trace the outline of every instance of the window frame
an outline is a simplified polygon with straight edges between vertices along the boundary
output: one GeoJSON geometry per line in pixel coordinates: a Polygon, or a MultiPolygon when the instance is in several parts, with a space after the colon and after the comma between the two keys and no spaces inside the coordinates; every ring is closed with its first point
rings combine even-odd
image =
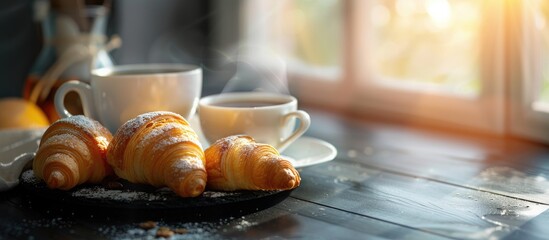
{"type": "MultiPolygon", "coordinates": [[[[509,39],[507,47],[510,56],[507,65],[509,70],[507,74],[507,82],[510,87],[510,104],[508,113],[509,125],[509,132],[517,136],[549,143],[549,112],[535,111],[534,106],[539,94],[537,86],[543,80],[542,69],[542,55],[539,50],[542,46],[542,40],[539,31],[536,30],[534,20],[528,10],[527,3],[522,2],[515,7],[521,7],[514,12],[509,12],[507,20],[509,26],[518,26],[513,28],[509,28],[505,38],[509,39]]],[[[508,6],[517,2],[508,1],[508,6]]]]}
{"type": "Polygon", "coordinates": [[[368,31],[360,24],[368,20],[368,15],[363,11],[368,8],[369,1],[352,0],[344,1],[345,33],[347,38],[344,51],[343,72],[341,79],[335,82],[320,81],[314,77],[300,76],[294,77],[293,91],[301,100],[319,105],[325,105],[354,112],[387,116],[399,118],[411,123],[415,122],[444,124],[452,128],[465,128],[500,134],[505,133],[504,104],[504,97],[505,93],[503,73],[503,7],[493,0],[483,1],[483,9],[490,9],[489,14],[483,14],[486,18],[482,33],[482,66],[481,79],[483,87],[477,98],[465,98],[457,96],[446,95],[436,92],[416,92],[401,88],[389,88],[375,83],[376,80],[365,66],[368,60],[364,55],[368,47],[367,41],[368,31]],[[494,42],[492,36],[499,36],[494,42]]]}

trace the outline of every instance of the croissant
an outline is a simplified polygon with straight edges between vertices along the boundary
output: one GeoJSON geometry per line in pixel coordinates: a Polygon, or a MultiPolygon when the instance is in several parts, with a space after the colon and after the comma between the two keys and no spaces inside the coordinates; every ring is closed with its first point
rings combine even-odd
{"type": "Polygon", "coordinates": [[[33,169],[35,176],[39,179],[43,179],[49,188],[67,190],[85,182],[94,183],[100,182],[106,176],[112,174],[112,170],[106,162],[106,153],[108,145],[112,138],[111,133],[104,127],[96,121],[83,116],[72,116],[72,117],[61,119],[53,123],[45,132],[41,139],[41,141],[33,163],[33,169]]]}
{"type": "Polygon", "coordinates": [[[158,187],[167,186],[181,197],[194,197],[200,195],[205,189],[207,178],[205,167],[204,152],[196,134],[185,119],[177,114],[169,112],[149,112],[130,120],[120,127],[115,134],[107,152],[107,160],[118,176],[131,182],[148,184],[158,187]]]}
{"type": "Polygon", "coordinates": [[[211,146],[205,150],[206,164],[208,175],[207,188],[214,190],[232,191],[235,190],[286,190],[296,188],[300,183],[300,178],[299,174],[289,161],[280,156],[277,150],[272,145],[256,143],[252,137],[243,135],[224,137],[217,141],[211,146]]]}

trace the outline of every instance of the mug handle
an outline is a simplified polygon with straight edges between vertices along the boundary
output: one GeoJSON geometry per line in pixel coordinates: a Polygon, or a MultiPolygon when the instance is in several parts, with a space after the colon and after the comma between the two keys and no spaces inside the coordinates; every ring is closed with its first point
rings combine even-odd
{"type": "Polygon", "coordinates": [[[84,115],[93,119],[97,119],[97,115],[95,111],[95,107],[92,98],[92,90],[90,85],[86,83],[79,81],[75,80],[71,80],[66,82],[62,84],[56,92],[54,99],[54,104],[57,112],[61,118],[71,117],[73,115],[65,108],[64,101],[67,94],[71,91],[75,91],[79,96],[81,100],[83,108],[84,115]]]}
{"type": "Polygon", "coordinates": [[[289,121],[294,117],[300,120],[299,123],[299,127],[287,138],[282,141],[279,145],[277,149],[280,152],[284,151],[289,145],[289,144],[293,142],[298,138],[305,133],[305,132],[309,127],[311,123],[310,117],[308,113],[304,111],[300,110],[296,110],[298,111],[291,112],[287,114],[283,117],[283,124],[288,124],[289,121]]]}

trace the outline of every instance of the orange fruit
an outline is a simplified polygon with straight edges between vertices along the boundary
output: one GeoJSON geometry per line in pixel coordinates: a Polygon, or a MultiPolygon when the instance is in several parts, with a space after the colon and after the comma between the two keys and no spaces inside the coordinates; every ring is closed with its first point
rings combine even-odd
{"type": "Polygon", "coordinates": [[[0,129],[21,128],[30,128],[47,127],[50,123],[47,117],[43,111],[35,104],[24,99],[14,98],[5,98],[0,100],[0,129]]]}

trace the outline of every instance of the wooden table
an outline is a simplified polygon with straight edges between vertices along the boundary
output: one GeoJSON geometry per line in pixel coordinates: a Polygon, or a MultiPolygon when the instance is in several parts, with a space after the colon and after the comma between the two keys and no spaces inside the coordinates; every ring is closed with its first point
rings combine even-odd
{"type": "MultiPolygon", "coordinates": [[[[293,238],[316,239],[446,239],[545,239],[549,237],[549,180],[549,151],[547,147],[528,142],[511,139],[461,134],[450,134],[407,126],[349,118],[330,113],[309,109],[313,122],[307,135],[325,140],[335,145],[339,153],[334,161],[300,169],[303,184],[281,203],[262,211],[236,218],[223,219],[207,222],[183,222],[175,220],[166,220],[161,217],[150,219],[170,228],[185,228],[188,232],[173,238],[193,238],[282,239],[293,238]]],[[[91,214],[60,213],[59,209],[47,209],[43,212],[28,208],[28,200],[19,188],[0,194],[0,238],[52,238],[56,239],[77,238],[154,238],[155,230],[145,231],[138,227],[140,220],[95,217],[91,214]]]]}

